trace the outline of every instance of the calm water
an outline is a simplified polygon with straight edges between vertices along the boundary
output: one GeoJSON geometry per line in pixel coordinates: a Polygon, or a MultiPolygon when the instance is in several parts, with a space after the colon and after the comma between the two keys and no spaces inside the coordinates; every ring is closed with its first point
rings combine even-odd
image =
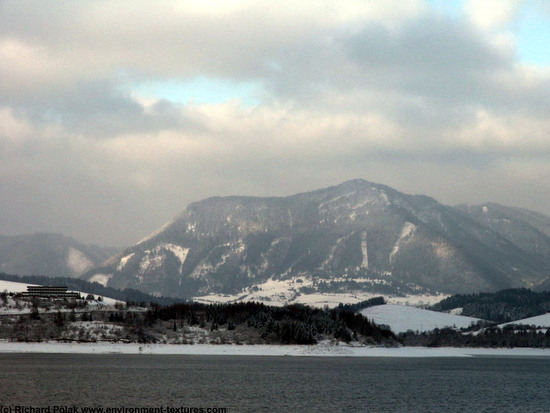
{"type": "Polygon", "coordinates": [[[326,358],[226,356],[93,355],[26,354],[0,354],[0,406],[63,406],[76,405],[80,413],[85,406],[123,407],[158,406],[211,408],[221,407],[230,412],[498,412],[537,412],[550,411],[550,360],[541,358],[414,358],[407,359],[379,358],[326,358]]]}

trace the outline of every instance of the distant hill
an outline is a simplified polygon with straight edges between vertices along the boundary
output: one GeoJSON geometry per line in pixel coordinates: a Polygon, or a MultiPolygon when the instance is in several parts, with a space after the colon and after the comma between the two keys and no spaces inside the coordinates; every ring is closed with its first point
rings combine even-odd
{"type": "Polygon", "coordinates": [[[521,287],[540,288],[550,276],[550,245],[546,225],[550,218],[523,210],[507,209],[487,220],[486,214],[497,208],[488,207],[477,210],[446,206],[427,196],[405,194],[386,186],[362,180],[352,180],[340,185],[287,197],[215,197],[191,204],[175,219],[144,240],[84,274],[83,278],[117,288],[133,288],[152,294],[194,298],[207,296],[209,300],[257,299],[266,302],[294,302],[305,295],[338,294],[367,299],[361,294],[394,295],[430,294],[436,291],[453,294],[521,287]]]}
{"type": "Polygon", "coordinates": [[[13,236],[0,236],[0,270],[7,273],[31,275],[43,275],[53,277],[76,277],[88,270],[100,264],[112,255],[117,253],[118,249],[83,244],[70,237],[58,234],[42,233],[13,236]]]}
{"type": "Polygon", "coordinates": [[[457,208],[482,225],[497,233],[516,246],[523,252],[526,258],[534,261],[543,263],[546,267],[549,274],[550,272],[550,218],[542,214],[524,209],[508,207],[494,203],[489,203],[480,205],[459,205],[457,208]]]}

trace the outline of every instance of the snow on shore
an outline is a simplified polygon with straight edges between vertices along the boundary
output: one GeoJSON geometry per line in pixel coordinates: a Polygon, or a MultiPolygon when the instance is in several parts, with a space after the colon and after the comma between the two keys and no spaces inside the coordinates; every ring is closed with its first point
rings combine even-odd
{"type": "Polygon", "coordinates": [[[520,348],[459,348],[443,347],[439,348],[409,347],[388,348],[382,347],[365,347],[346,345],[335,345],[324,343],[309,346],[305,345],[179,345],[148,344],[76,343],[62,343],[52,342],[30,343],[0,342],[0,353],[49,353],[72,354],[147,354],[170,355],[220,355],[243,356],[282,356],[347,357],[394,357],[398,358],[411,357],[465,357],[488,356],[504,357],[509,356],[525,356],[550,357],[550,349],[520,348]]]}

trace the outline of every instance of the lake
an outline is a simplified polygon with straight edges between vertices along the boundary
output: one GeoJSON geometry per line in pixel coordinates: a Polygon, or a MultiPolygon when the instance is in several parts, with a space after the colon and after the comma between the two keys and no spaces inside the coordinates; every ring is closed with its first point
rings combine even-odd
{"type": "Polygon", "coordinates": [[[110,413],[184,413],[189,411],[232,412],[524,412],[550,411],[550,358],[531,357],[411,358],[282,357],[232,356],[125,355],[117,354],[90,355],[70,354],[32,354],[0,354],[0,413],[86,413],[86,408],[90,407],[115,408],[110,413]],[[138,407],[157,408],[146,412],[138,407]]]}

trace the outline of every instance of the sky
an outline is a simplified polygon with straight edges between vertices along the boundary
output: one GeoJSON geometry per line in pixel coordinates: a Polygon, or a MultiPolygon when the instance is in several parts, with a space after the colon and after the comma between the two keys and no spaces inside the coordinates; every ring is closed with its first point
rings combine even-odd
{"type": "Polygon", "coordinates": [[[238,195],[281,196],[322,188],[357,178],[384,184],[406,193],[428,195],[447,205],[491,201],[550,214],[550,4],[547,0],[305,0],[299,1],[143,0],[0,0],[0,235],[46,232],[62,233],[88,243],[122,247],[132,245],[183,211],[188,204],[212,196],[238,195]]]}

